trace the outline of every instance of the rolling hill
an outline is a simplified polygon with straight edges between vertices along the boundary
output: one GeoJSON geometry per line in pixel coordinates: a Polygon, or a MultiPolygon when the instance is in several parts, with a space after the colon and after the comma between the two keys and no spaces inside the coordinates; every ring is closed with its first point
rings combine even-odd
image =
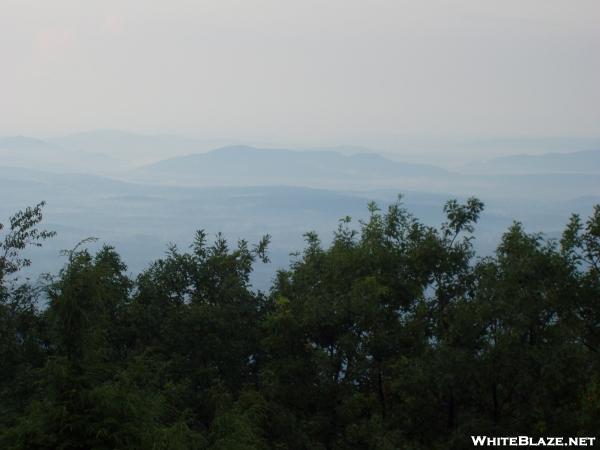
{"type": "Polygon", "coordinates": [[[600,173],[600,149],[598,150],[588,150],[566,153],[547,153],[538,155],[526,154],[514,155],[494,158],[487,161],[474,163],[465,166],[462,171],[472,174],[528,174],[551,173],[600,173]]]}
{"type": "Polygon", "coordinates": [[[351,155],[345,155],[332,151],[298,151],[283,149],[269,149],[244,146],[228,146],[207,153],[195,154],[167,159],[144,167],[134,172],[133,177],[140,181],[149,181],[161,183],[182,183],[194,185],[258,185],[275,184],[312,185],[316,184],[329,185],[360,180],[367,181],[396,180],[400,178],[442,177],[450,174],[444,170],[433,166],[421,164],[410,164],[395,162],[373,153],[363,153],[351,155]]]}

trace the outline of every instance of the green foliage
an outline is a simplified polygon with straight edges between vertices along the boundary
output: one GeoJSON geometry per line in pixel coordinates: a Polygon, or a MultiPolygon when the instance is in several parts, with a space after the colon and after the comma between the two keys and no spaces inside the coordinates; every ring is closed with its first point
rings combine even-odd
{"type": "Polygon", "coordinates": [[[443,207],[448,219],[438,228],[424,225],[403,207],[401,198],[384,210],[374,203],[368,205],[369,216],[354,228],[351,217],[342,218],[330,245],[324,245],[315,232],[306,233],[306,245],[288,269],[279,271],[268,294],[252,291],[249,279],[255,262],[268,262],[268,235],[254,246],[243,240],[232,246],[219,234],[211,244],[200,230],[187,252],[174,247],[133,280],[115,249],[106,246],[94,255],[79,246],[67,253],[65,268],[42,289],[16,281],[19,269],[31,263],[20,254],[27,245],[37,245],[52,233],[37,230],[43,203],[14,216],[2,244],[0,322],[0,447],[10,449],[336,449],[439,449],[471,447],[469,435],[590,435],[596,432],[600,414],[600,207],[596,207],[587,221],[573,215],[559,243],[527,232],[516,222],[505,232],[493,256],[476,258],[472,237],[484,204],[473,197],[464,204],[452,199],[443,207]]]}
{"type": "Polygon", "coordinates": [[[6,277],[15,273],[31,264],[31,260],[21,256],[22,250],[29,246],[42,246],[41,242],[55,235],[54,231],[40,230],[36,227],[43,220],[42,210],[46,202],[42,202],[33,207],[29,207],[22,211],[17,212],[16,214],[9,218],[9,225],[6,231],[4,225],[0,222],[0,232],[4,231],[4,235],[0,241],[0,286],[4,283],[6,277]]]}

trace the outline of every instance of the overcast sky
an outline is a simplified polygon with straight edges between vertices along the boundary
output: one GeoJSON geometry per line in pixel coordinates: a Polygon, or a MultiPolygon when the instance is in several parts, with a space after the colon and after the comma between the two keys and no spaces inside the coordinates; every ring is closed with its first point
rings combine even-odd
{"type": "Polygon", "coordinates": [[[178,132],[200,137],[253,138],[352,142],[353,137],[392,134],[475,136],[600,136],[600,0],[209,0],[0,0],[0,135],[19,134],[47,135],[111,127],[142,132],[178,132]]]}

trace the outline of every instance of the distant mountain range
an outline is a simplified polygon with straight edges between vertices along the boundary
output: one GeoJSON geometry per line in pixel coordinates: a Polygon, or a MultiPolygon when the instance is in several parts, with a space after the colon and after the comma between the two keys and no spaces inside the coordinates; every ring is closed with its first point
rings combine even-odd
{"type": "Polygon", "coordinates": [[[100,174],[112,173],[122,165],[123,161],[118,160],[103,153],[66,149],[53,142],[21,136],[0,138],[0,166],[9,167],[18,167],[30,169],[60,172],[78,172],[100,174]]]}
{"type": "MultiPolygon", "coordinates": [[[[530,148],[533,153],[499,157],[460,166],[458,157],[451,173],[437,166],[441,161],[425,164],[413,155],[410,163],[403,159],[409,155],[410,151],[397,152],[389,151],[385,156],[359,146],[340,146],[327,148],[298,150],[266,148],[259,146],[232,145],[221,147],[226,141],[197,139],[183,136],[164,134],[146,135],[114,130],[98,130],[45,139],[37,139],[24,136],[0,137],[0,166],[50,171],[57,173],[74,172],[117,177],[123,179],[147,183],[197,185],[265,185],[270,184],[352,189],[368,189],[401,185],[406,188],[442,192],[449,188],[456,191],[463,186],[469,189],[483,185],[492,190],[501,182],[487,177],[494,176],[563,175],[570,184],[575,174],[595,175],[600,173],[600,139],[547,139],[474,141],[439,143],[444,158],[455,151],[453,146],[481,145],[481,156],[505,147],[508,154],[513,147],[515,152],[530,148]],[[539,148],[548,148],[552,153],[539,154],[539,148]],[[569,153],[558,153],[569,149],[576,150],[569,153]]],[[[589,179],[576,182],[587,186],[585,193],[596,194],[596,190],[588,192],[594,181],[589,179]]],[[[531,178],[519,181],[520,186],[539,182],[531,178]]],[[[539,185],[543,189],[550,181],[544,179],[539,185]]],[[[414,151],[419,149],[417,140],[414,151]]]]}
{"type": "Polygon", "coordinates": [[[528,174],[551,173],[600,173],[600,149],[596,150],[589,150],[566,153],[549,153],[538,155],[531,155],[525,154],[500,157],[483,162],[477,162],[464,166],[461,171],[472,174],[528,174]]]}
{"type": "Polygon", "coordinates": [[[218,140],[203,140],[168,134],[145,135],[116,130],[97,130],[44,139],[38,139],[22,136],[0,137],[0,166],[12,166],[55,171],[75,171],[98,174],[116,174],[134,167],[174,156],[211,150],[232,141],[218,140]]]}
{"type": "Polygon", "coordinates": [[[176,135],[162,134],[145,135],[116,130],[98,130],[67,135],[50,139],[49,142],[69,150],[101,153],[129,161],[134,161],[138,164],[156,161],[167,157],[211,150],[229,141],[221,140],[203,140],[176,135]]]}
{"type": "Polygon", "coordinates": [[[160,181],[166,183],[181,183],[201,185],[288,184],[312,184],[317,181],[333,184],[355,180],[368,180],[377,181],[416,177],[436,177],[447,176],[448,172],[435,166],[420,164],[409,164],[392,161],[374,153],[363,153],[351,155],[345,155],[332,151],[298,151],[283,149],[269,149],[244,146],[228,146],[210,152],[177,157],[146,166],[134,172],[133,177],[139,181],[160,181]]]}
{"type": "Polygon", "coordinates": [[[19,135],[19,136],[0,137],[0,151],[5,150],[10,150],[14,151],[18,150],[27,151],[39,150],[44,151],[50,151],[57,150],[59,147],[51,143],[42,140],[19,135]]]}

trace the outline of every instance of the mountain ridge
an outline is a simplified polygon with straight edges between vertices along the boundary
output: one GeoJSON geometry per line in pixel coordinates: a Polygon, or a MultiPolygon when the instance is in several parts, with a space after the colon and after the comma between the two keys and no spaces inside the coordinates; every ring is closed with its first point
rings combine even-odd
{"type": "Polygon", "coordinates": [[[552,152],[540,154],[519,154],[503,156],[490,159],[486,161],[471,163],[463,166],[463,169],[470,173],[490,174],[495,173],[499,174],[504,173],[526,174],[547,173],[600,173],[600,149],[596,150],[583,150],[571,152],[552,152]]]}
{"type": "Polygon", "coordinates": [[[354,177],[360,179],[377,179],[403,177],[449,176],[450,172],[433,165],[395,162],[375,153],[366,153],[346,155],[329,150],[319,150],[307,151],[276,148],[261,148],[240,145],[221,147],[205,153],[197,153],[170,158],[140,168],[134,173],[140,177],[172,178],[177,176],[179,180],[196,181],[218,180],[222,182],[262,178],[265,182],[276,183],[318,179],[335,181],[354,177]]]}

